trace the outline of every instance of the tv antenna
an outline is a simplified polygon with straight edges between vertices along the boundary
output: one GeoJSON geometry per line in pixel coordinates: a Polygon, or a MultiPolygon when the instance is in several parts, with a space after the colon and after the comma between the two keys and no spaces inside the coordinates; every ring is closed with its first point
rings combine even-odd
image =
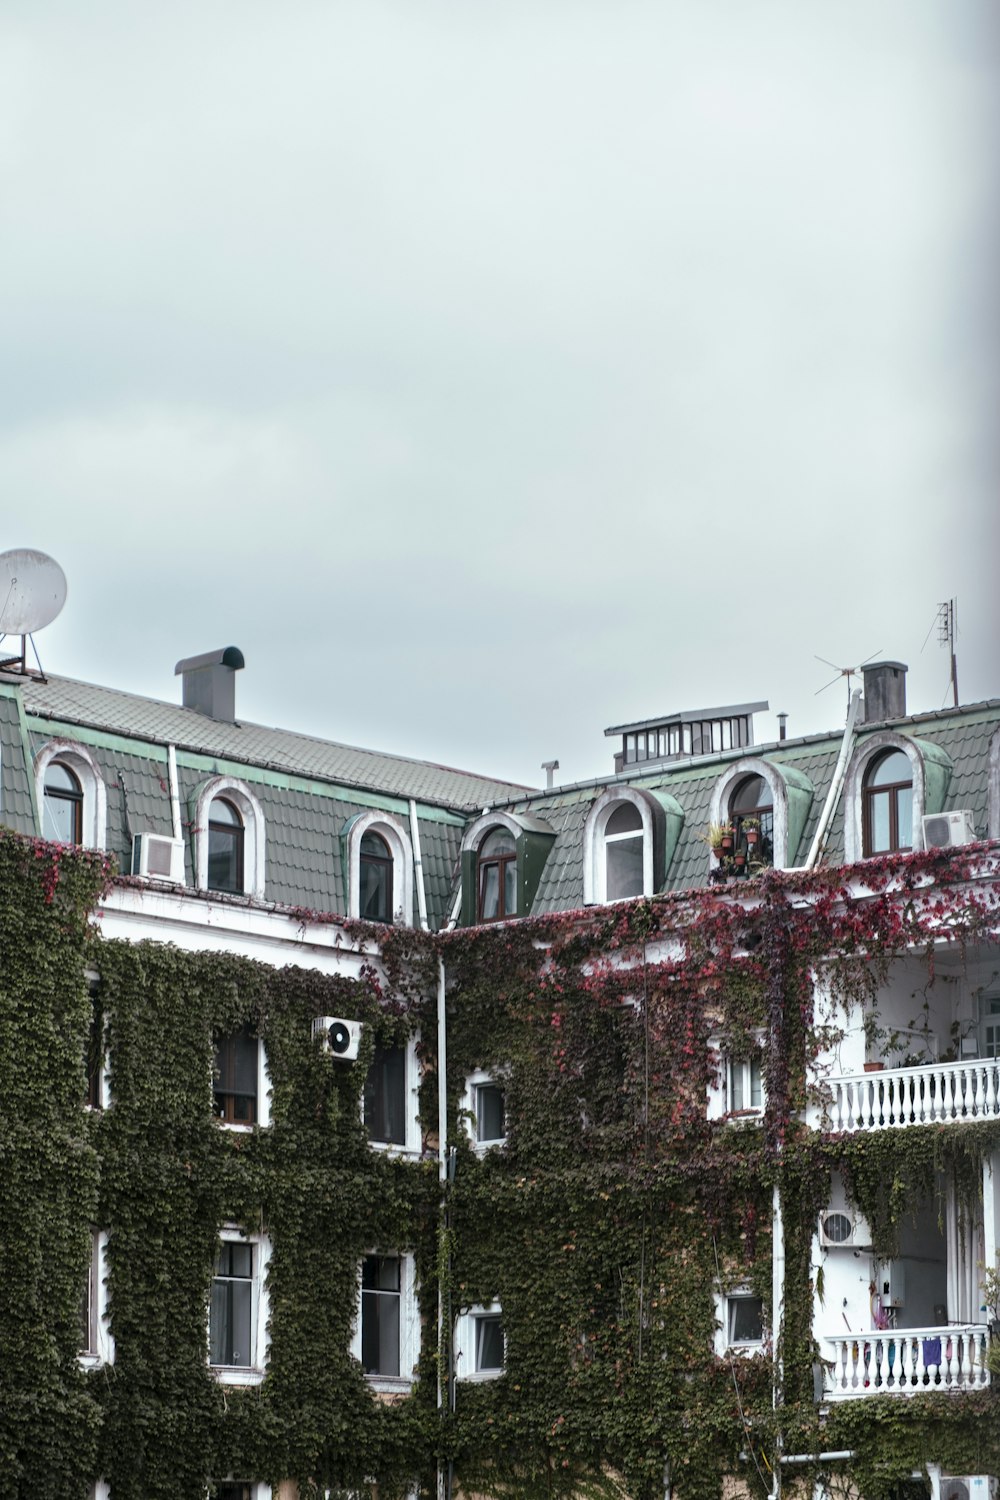
{"type": "Polygon", "coordinates": [[[957,617],[956,600],[953,598],[939,605],[937,617],[939,643],[950,649],[950,677],[953,695],[953,701],[955,708],[959,706],[957,675],[957,664],[955,644],[957,629],[957,617]]]}
{"type": "Polygon", "coordinates": [[[21,637],[20,654],[0,660],[0,670],[28,675],[27,658],[27,641],[31,641],[40,679],[44,681],[44,674],[34,640],[34,633],[51,623],[61,612],[67,596],[67,583],[62,567],[52,558],[39,550],[20,548],[0,553],[0,642],[9,634],[21,637]]]}
{"type": "Polygon", "coordinates": [[[815,659],[834,669],[837,675],[815,692],[814,697],[831,687],[842,678],[846,678],[847,684],[847,704],[849,713],[852,688],[852,679],[861,675],[864,666],[881,654],[881,647],[855,666],[842,667],[816,654],[815,659]]]}

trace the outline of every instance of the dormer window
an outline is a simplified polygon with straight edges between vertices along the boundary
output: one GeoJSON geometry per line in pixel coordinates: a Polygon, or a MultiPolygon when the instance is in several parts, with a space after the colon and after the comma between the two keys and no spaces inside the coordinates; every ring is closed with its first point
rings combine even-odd
{"type": "Polygon", "coordinates": [[[751,775],[740,782],[731,797],[729,811],[734,835],[733,846],[734,854],[743,854],[747,864],[752,863],[771,865],[773,861],[774,811],[772,790],[761,775],[751,775]]]}
{"type": "Polygon", "coordinates": [[[52,760],[45,771],[43,785],[43,836],[50,841],[68,845],[80,845],[83,841],[83,789],[77,776],[62,761],[52,760]]]}
{"type": "Polygon", "coordinates": [[[909,850],[912,846],[913,780],[910,758],[901,750],[892,750],[874,760],[865,775],[863,799],[863,847],[865,856],[909,850]]]}
{"type": "Polygon", "coordinates": [[[375,832],[369,831],[361,837],[359,855],[359,916],[365,920],[387,924],[393,922],[393,856],[385,839],[375,832]]]}
{"type": "Polygon", "coordinates": [[[502,920],[516,914],[516,854],[514,838],[506,828],[497,828],[487,834],[478,849],[478,918],[480,922],[502,920]]]}
{"type": "Polygon", "coordinates": [[[241,894],[244,890],[244,826],[239,814],[232,802],[223,797],[216,797],[210,805],[208,828],[208,889],[241,894]]]}
{"type": "Polygon", "coordinates": [[[641,896],[644,889],[644,833],[642,817],[638,808],[632,802],[622,802],[613,809],[605,825],[604,836],[606,871],[606,900],[611,901],[641,896]]]}

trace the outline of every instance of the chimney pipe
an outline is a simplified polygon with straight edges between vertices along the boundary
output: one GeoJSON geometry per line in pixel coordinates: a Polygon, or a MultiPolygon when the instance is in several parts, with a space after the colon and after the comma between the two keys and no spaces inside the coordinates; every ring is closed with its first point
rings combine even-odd
{"type": "Polygon", "coordinates": [[[785,712],[779,712],[777,715],[779,726],[779,741],[783,741],[786,739],[788,714],[785,712]]]}
{"type": "Polygon", "coordinates": [[[906,681],[907,665],[897,661],[884,661],[866,664],[862,669],[864,689],[864,723],[870,723],[898,719],[906,716],[906,681]]]}
{"type": "Polygon", "coordinates": [[[237,647],[231,646],[180,661],[175,665],[175,674],[182,677],[182,705],[218,721],[235,722],[235,673],[245,666],[243,654],[237,647]]]}
{"type": "Polygon", "coordinates": [[[559,760],[553,760],[551,761],[542,763],[541,768],[546,771],[546,789],[552,789],[554,782],[554,774],[555,770],[559,769],[559,760]]]}

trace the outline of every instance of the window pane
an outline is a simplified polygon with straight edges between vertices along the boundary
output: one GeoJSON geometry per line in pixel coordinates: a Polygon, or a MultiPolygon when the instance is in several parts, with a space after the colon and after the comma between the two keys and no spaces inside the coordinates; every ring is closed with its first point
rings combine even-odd
{"type": "Polygon", "coordinates": [[[608,818],[605,828],[605,836],[617,835],[641,829],[642,821],[639,809],[630,802],[624,801],[615,807],[608,818]]]}
{"type": "Polygon", "coordinates": [[[366,857],[362,847],[359,868],[359,913],[361,918],[375,922],[388,923],[392,921],[392,901],[391,886],[392,868],[391,863],[366,857]]]}
{"type": "Polygon", "coordinates": [[[483,841],[479,849],[480,857],[488,857],[503,854],[512,854],[516,851],[513,837],[504,827],[492,830],[483,841]]]}
{"type": "Polygon", "coordinates": [[[475,1318],[476,1334],[476,1354],[475,1367],[477,1371],[502,1370],[504,1363],[504,1350],[502,1329],[499,1315],[486,1315],[475,1318]]]}
{"type": "Polygon", "coordinates": [[[734,1344],[761,1342],[763,1337],[762,1307],[761,1299],[752,1297],[740,1297],[730,1299],[730,1342],[734,1344]]]}
{"type": "Polygon", "coordinates": [[[890,850],[889,792],[877,792],[869,796],[869,809],[871,844],[871,853],[884,852],[890,850]]]}
{"type": "Polygon", "coordinates": [[[372,1140],[405,1146],[405,1048],[376,1046],[374,1058],[365,1083],[364,1094],[364,1121],[372,1140]]]}
{"type": "Polygon", "coordinates": [[[482,889],[480,914],[483,921],[491,920],[497,917],[499,913],[499,868],[495,863],[484,866],[481,872],[482,889]]]}
{"type": "Polygon", "coordinates": [[[231,1123],[253,1124],[257,1117],[257,1100],[259,1049],[258,1040],[245,1028],[231,1036],[220,1039],[216,1047],[214,1065],[215,1076],[214,1091],[216,1113],[223,1119],[231,1123]]]}
{"type": "Polygon", "coordinates": [[[75,798],[53,795],[46,791],[43,800],[43,837],[49,841],[72,845],[77,842],[78,826],[78,810],[81,802],[75,798]]]}
{"type": "Polygon", "coordinates": [[[606,843],[606,874],[607,896],[608,901],[643,895],[643,863],[644,841],[641,835],[633,838],[606,843]]]}
{"type": "Polygon", "coordinates": [[[895,793],[897,801],[898,848],[912,848],[912,787],[901,789],[895,793]]]}
{"type": "Polygon", "coordinates": [[[910,782],[912,778],[911,766],[908,756],[902,751],[894,751],[878,760],[866,779],[869,786],[886,786],[898,783],[910,782]]]}
{"type": "Polygon", "coordinates": [[[400,1262],[396,1256],[370,1256],[365,1258],[362,1269],[361,1329],[362,1365],[365,1373],[397,1378],[400,1373],[399,1353],[400,1335],[400,1262]]]}
{"type": "Polygon", "coordinates": [[[759,1058],[753,1058],[749,1064],[750,1078],[750,1108],[761,1109],[763,1104],[761,1062],[759,1058]]]}
{"type": "Polygon", "coordinates": [[[246,1244],[226,1242],[220,1249],[217,1273],[212,1286],[210,1317],[210,1362],[215,1365],[249,1367],[252,1362],[251,1339],[252,1289],[252,1247],[246,1244]]]}
{"type": "Polygon", "coordinates": [[[477,1138],[480,1143],[503,1140],[505,1136],[505,1094],[503,1089],[495,1084],[486,1084],[477,1086],[476,1093],[477,1119],[477,1138]]]}
{"type": "Polygon", "coordinates": [[[220,829],[210,826],[208,850],[208,888],[225,892],[240,893],[242,889],[242,851],[243,829],[220,829]]]}
{"type": "Polygon", "coordinates": [[[730,1075],[730,1110],[737,1111],[745,1109],[744,1068],[744,1063],[740,1060],[734,1060],[729,1063],[730,1075]]]}
{"type": "Polygon", "coordinates": [[[752,776],[741,782],[731,800],[730,807],[731,815],[746,814],[756,814],[760,808],[771,808],[771,794],[766,782],[759,776],[752,776]]]}
{"type": "Polygon", "coordinates": [[[516,861],[512,859],[505,862],[504,867],[504,915],[509,916],[516,914],[517,908],[516,883],[516,861]]]}

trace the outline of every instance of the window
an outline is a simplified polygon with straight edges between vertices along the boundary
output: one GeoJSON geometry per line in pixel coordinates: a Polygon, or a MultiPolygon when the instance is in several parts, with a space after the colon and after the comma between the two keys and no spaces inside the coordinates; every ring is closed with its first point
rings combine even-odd
{"type": "Polygon", "coordinates": [[[762,1300],[748,1292],[730,1293],[726,1298],[726,1324],[727,1346],[732,1349],[756,1350],[760,1348],[764,1341],[763,1308],[762,1300]]]}
{"type": "MultiPolygon", "coordinates": [[[[616,787],[600,794],[588,812],[584,827],[584,867],[583,872],[584,902],[599,903],[652,895],[663,878],[669,853],[665,847],[665,824],[662,803],[648,793],[628,787],[616,787]],[[654,841],[659,848],[654,861],[654,841]]],[[[681,810],[675,804],[678,830],[683,817],[681,810]]]]}
{"type": "Polygon", "coordinates": [[[983,996],[981,1003],[982,1053],[983,1058],[1000,1058],[1000,996],[983,996]]]}
{"type": "Polygon", "coordinates": [[[393,919],[393,859],[387,843],[379,834],[369,831],[363,835],[360,842],[359,865],[359,915],[362,919],[382,923],[391,923],[393,919]]]}
{"type": "Polygon", "coordinates": [[[504,1146],[506,1139],[506,1090],[503,1082],[491,1074],[481,1071],[468,1077],[462,1107],[469,1122],[473,1145],[480,1155],[490,1148],[504,1146]]]}
{"type": "Polygon", "coordinates": [[[733,856],[743,855],[745,869],[752,863],[771,865],[773,861],[774,819],[773,794],[765,779],[757,774],[742,779],[730,799],[729,813],[734,833],[733,856]]]}
{"type": "Polygon", "coordinates": [[[80,1362],[87,1367],[114,1362],[114,1343],[108,1323],[106,1264],[107,1236],[105,1232],[93,1231],[91,1238],[91,1247],[85,1282],[82,1290],[80,1309],[80,1362]]]}
{"type": "Polygon", "coordinates": [[[903,750],[890,750],[873,761],[865,774],[863,785],[863,849],[865,857],[886,853],[909,850],[912,846],[913,800],[913,777],[910,759],[903,750]]]}
{"type": "Polygon", "coordinates": [[[376,1387],[383,1386],[390,1390],[413,1381],[419,1352],[419,1318],[416,1300],[413,1255],[372,1253],[364,1257],[361,1266],[360,1312],[351,1350],[361,1363],[364,1374],[376,1387]]]}
{"type": "Polygon", "coordinates": [[[380,1143],[405,1146],[407,1142],[406,1117],[406,1084],[407,1062],[406,1048],[400,1046],[384,1047],[377,1044],[374,1057],[365,1082],[363,1101],[363,1118],[371,1140],[380,1143]]]}
{"type": "Polygon", "coordinates": [[[478,918],[480,922],[499,920],[517,914],[516,879],[517,872],[514,836],[506,828],[497,828],[486,835],[479,847],[478,856],[478,918]]]}
{"type": "Polygon", "coordinates": [[[496,1378],[505,1371],[506,1345],[500,1303],[494,1302],[487,1305],[473,1307],[459,1318],[456,1329],[455,1366],[458,1379],[483,1380],[496,1378]]]}
{"type": "Polygon", "coordinates": [[[42,837],[53,842],[101,849],[105,848],[106,790],[102,776],[90,749],[62,739],[49,742],[35,758],[35,788],[42,837]]]}
{"type": "Polygon", "coordinates": [[[246,1237],[237,1229],[223,1229],[212,1282],[209,1315],[209,1362],[218,1378],[225,1383],[255,1384],[262,1379],[266,1355],[266,1264],[269,1257],[269,1242],[262,1236],[246,1237]]]}
{"type": "Polygon", "coordinates": [[[227,798],[218,797],[210,804],[208,828],[208,889],[241,894],[244,890],[244,827],[237,809],[227,798]]]}
{"type": "Polygon", "coordinates": [[[727,1112],[738,1114],[761,1113],[764,1105],[764,1097],[760,1056],[727,1060],[727,1112]]]}
{"type": "Polygon", "coordinates": [[[51,841],[71,845],[80,845],[83,841],[83,791],[77,776],[62,761],[51,761],[44,776],[43,819],[43,837],[51,841]]]}
{"type": "Polygon", "coordinates": [[[199,791],[194,808],[196,885],[199,889],[263,898],[265,890],[265,845],[263,812],[259,802],[247,785],[227,776],[217,776],[203,784],[199,791]]]}
{"type": "Polygon", "coordinates": [[[237,1032],[219,1039],[215,1049],[213,1075],[214,1102],[216,1115],[223,1123],[249,1127],[258,1122],[258,1100],[260,1093],[260,1044],[249,1028],[244,1027],[237,1032]]]}
{"type": "Polygon", "coordinates": [[[606,898],[609,902],[643,895],[643,859],[644,849],[642,817],[637,807],[624,801],[611,812],[604,830],[606,898]]]}

